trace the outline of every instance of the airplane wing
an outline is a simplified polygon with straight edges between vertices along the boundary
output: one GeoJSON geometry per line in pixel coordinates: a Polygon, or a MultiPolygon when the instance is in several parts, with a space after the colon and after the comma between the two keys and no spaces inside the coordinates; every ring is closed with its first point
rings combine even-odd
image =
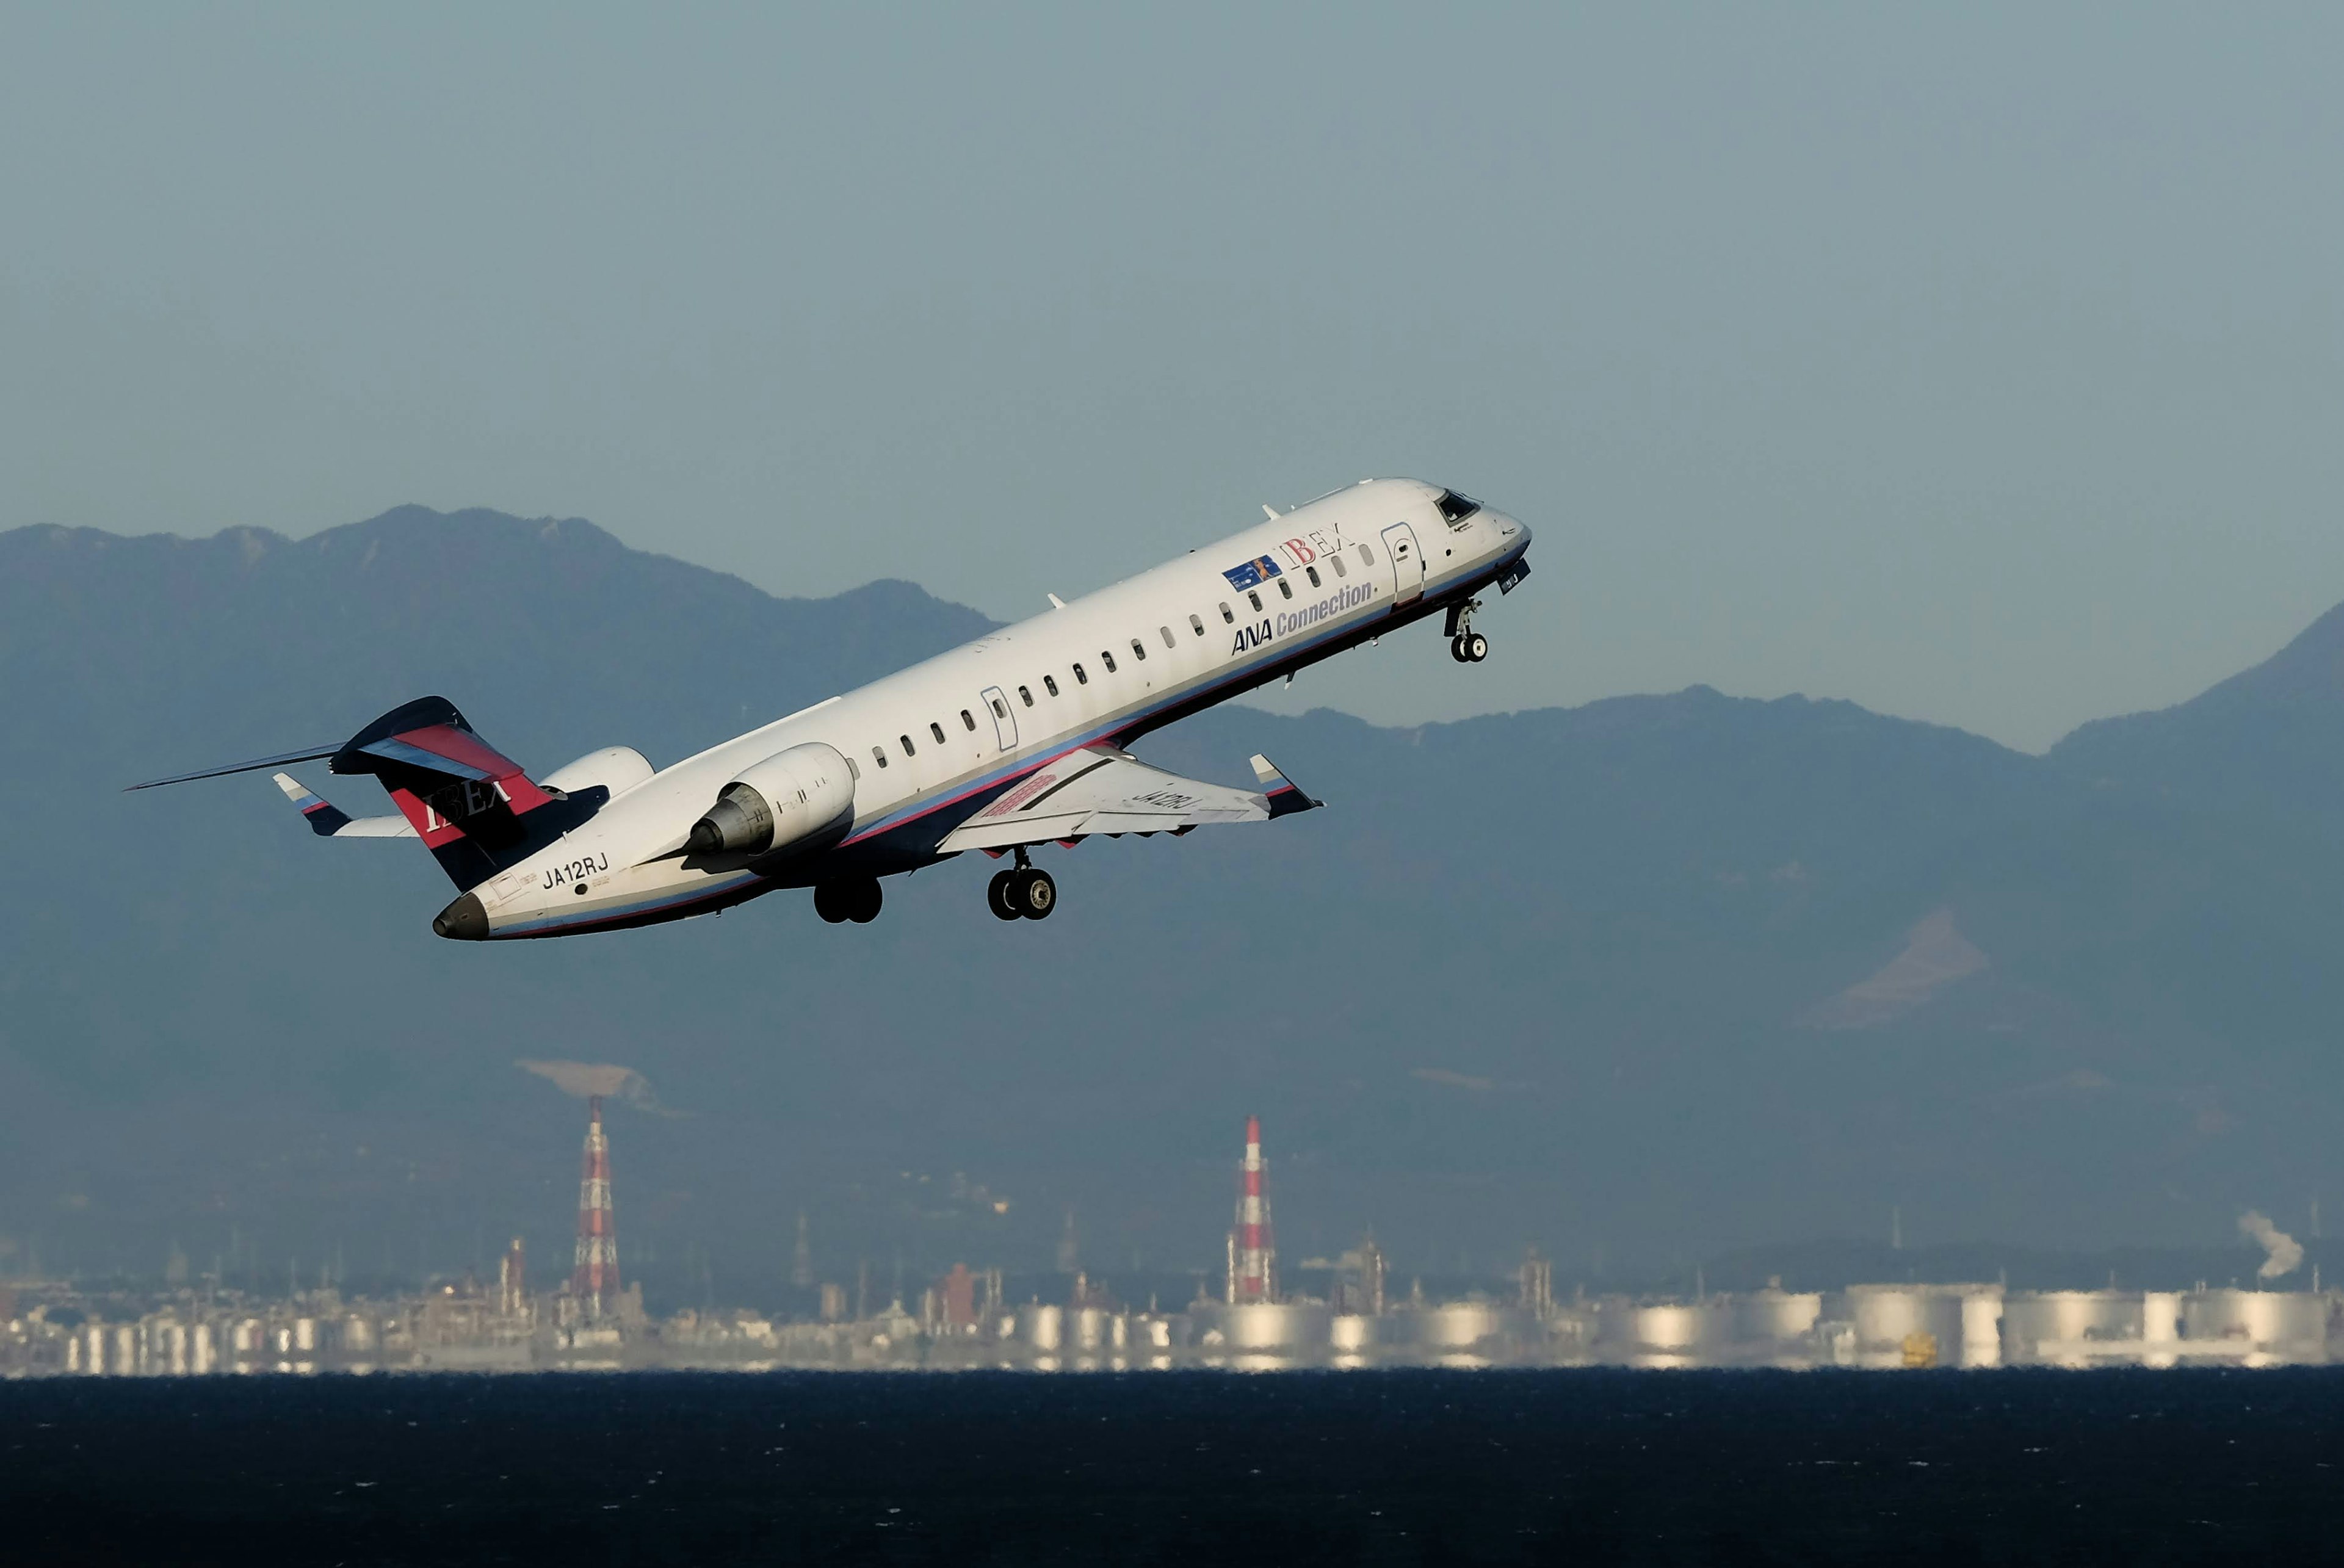
{"type": "Polygon", "coordinates": [[[353,819],[301,784],[289,774],[280,772],[273,775],[274,782],[303,815],[314,833],[321,836],[353,838],[363,837],[417,837],[414,827],[401,815],[396,814],[353,819]]]}
{"type": "Polygon", "coordinates": [[[1082,748],[1054,760],[964,824],[942,842],[938,851],[995,850],[1099,834],[1182,832],[1210,824],[1263,821],[1311,809],[1324,804],[1303,794],[1261,754],[1250,758],[1260,789],[1257,794],[1181,777],[1142,762],[1120,749],[1102,744],[1082,748]]]}

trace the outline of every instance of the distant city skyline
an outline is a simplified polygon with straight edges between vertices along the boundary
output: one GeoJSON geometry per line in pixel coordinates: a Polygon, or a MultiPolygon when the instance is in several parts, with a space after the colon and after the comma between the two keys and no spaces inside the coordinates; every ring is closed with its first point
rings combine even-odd
{"type": "Polygon", "coordinates": [[[631,543],[808,596],[890,574],[1010,619],[1364,474],[1409,472],[1485,496],[1539,531],[1541,574],[1491,622],[1499,656],[1460,672],[1432,636],[1343,662],[1263,701],[1403,723],[1709,683],[1735,694],[1835,696],[2036,751],[2083,720],[2174,703],[2268,654],[2344,593],[2337,443],[2344,213],[2323,197],[2344,114],[2326,78],[2344,23],[2336,13],[1999,5],[1955,12],[1579,10],[924,14],[783,10],[684,18],[515,6],[483,14],[17,11],[0,20],[0,178],[13,217],[0,293],[0,530],[35,522],[199,535],[246,523],[303,536],[409,501],[591,519],[631,543]]]}

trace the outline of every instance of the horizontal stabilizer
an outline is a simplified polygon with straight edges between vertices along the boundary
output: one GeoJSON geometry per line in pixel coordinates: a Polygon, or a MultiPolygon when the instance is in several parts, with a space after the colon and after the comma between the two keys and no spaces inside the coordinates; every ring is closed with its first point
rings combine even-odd
{"type": "Polygon", "coordinates": [[[416,838],[414,827],[402,816],[395,814],[354,819],[307,788],[290,775],[280,772],[274,775],[274,782],[303,815],[313,832],[321,836],[347,838],[416,838]]]}
{"type": "Polygon", "coordinates": [[[278,767],[289,764],[329,758],[342,749],[338,744],[273,756],[234,764],[157,779],[126,786],[126,793],[241,773],[278,767]]]}

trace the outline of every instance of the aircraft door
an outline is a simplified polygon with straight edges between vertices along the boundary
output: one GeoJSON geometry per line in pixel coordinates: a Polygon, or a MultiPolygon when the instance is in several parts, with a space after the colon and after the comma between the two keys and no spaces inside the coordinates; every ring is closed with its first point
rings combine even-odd
{"type": "Polygon", "coordinates": [[[1402,606],[1421,598],[1425,571],[1412,527],[1400,522],[1384,530],[1382,535],[1386,553],[1394,572],[1396,603],[1402,606]]]}
{"type": "Polygon", "coordinates": [[[992,687],[985,690],[980,695],[992,715],[1000,748],[1005,753],[1015,752],[1018,744],[1015,720],[1010,699],[1000,687],[992,687]]]}

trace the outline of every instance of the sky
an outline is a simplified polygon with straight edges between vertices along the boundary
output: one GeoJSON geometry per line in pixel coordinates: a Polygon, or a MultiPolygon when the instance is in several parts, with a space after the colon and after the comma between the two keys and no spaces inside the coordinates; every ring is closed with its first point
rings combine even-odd
{"type": "Polygon", "coordinates": [[[62,7],[5,5],[0,29],[0,521],[197,534],[252,523],[298,536],[409,502],[590,518],[628,541],[806,596],[897,575],[1005,619],[1024,616],[1361,476],[1406,472],[1460,488],[1521,517],[1537,534],[1531,582],[1484,615],[1490,662],[1460,669],[1430,629],[1312,672],[1268,702],[1405,723],[1707,683],[1737,694],[1841,696],[2038,750],[2083,719],[2175,703],[2268,653],[2344,594],[2344,321],[2342,12],[2322,6],[1607,7],[62,7]]]}

